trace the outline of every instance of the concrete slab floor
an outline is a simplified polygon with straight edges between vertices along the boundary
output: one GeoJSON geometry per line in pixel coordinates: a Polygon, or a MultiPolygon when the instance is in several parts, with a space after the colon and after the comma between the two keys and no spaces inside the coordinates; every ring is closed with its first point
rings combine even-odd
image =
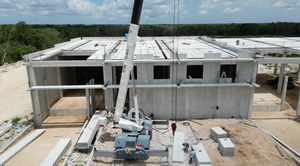
{"type": "MultiPolygon", "coordinates": [[[[267,136],[257,128],[243,124],[243,120],[231,119],[209,119],[205,120],[193,120],[204,125],[200,125],[189,121],[194,130],[198,132],[197,138],[201,138],[204,140],[200,142],[205,148],[214,166],[251,165],[273,165],[277,166],[288,165],[296,165],[293,160],[286,155],[285,157],[281,157],[275,146],[275,143],[267,136]],[[222,157],[217,148],[218,144],[209,137],[211,127],[218,127],[224,127],[235,147],[235,157],[222,157]]],[[[170,151],[168,158],[164,157],[151,157],[147,160],[143,161],[114,159],[112,158],[97,157],[92,159],[92,165],[94,166],[115,165],[113,166],[122,165],[148,165],[146,166],[155,165],[188,165],[189,158],[189,154],[185,154],[184,164],[176,163],[172,163],[173,137],[171,130],[164,134],[159,133],[154,130],[153,133],[153,137],[150,143],[151,150],[160,149],[164,149],[167,145],[170,151]]],[[[103,131],[99,141],[96,142],[97,149],[108,150],[113,150],[114,140],[116,135],[115,132],[120,133],[120,129],[112,129],[110,123],[103,131]]],[[[176,131],[185,133],[185,141],[191,144],[197,142],[189,126],[184,126],[181,121],[177,121],[177,129],[176,131]]],[[[80,155],[85,158],[89,155],[81,153],[80,155]]],[[[85,164],[84,162],[74,163],[74,165],[85,164]]],[[[245,120],[245,122],[250,123],[249,121],[245,120]]]]}

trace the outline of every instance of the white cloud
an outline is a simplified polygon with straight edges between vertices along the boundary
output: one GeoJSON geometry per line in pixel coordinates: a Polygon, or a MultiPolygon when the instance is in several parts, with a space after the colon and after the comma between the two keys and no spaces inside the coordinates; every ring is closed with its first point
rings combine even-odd
{"type": "Polygon", "coordinates": [[[242,11],[241,10],[241,8],[236,8],[231,10],[230,8],[226,8],[223,12],[224,13],[234,13],[242,11]]]}
{"type": "Polygon", "coordinates": [[[291,11],[295,8],[289,8],[287,9],[285,10],[287,11],[291,11]]]}
{"type": "MultiPolygon", "coordinates": [[[[119,17],[123,17],[127,18],[130,17],[133,3],[132,4],[133,0],[103,0],[101,4],[97,1],[85,0],[0,0],[0,9],[9,9],[10,15],[33,15],[37,14],[37,16],[42,15],[49,15],[53,16],[64,15],[79,15],[89,17],[98,18],[102,18],[109,21],[111,20],[115,20],[119,17]]],[[[144,0],[142,12],[142,16],[150,18],[161,17],[168,17],[173,14],[174,0],[144,0]]],[[[186,14],[188,12],[185,8],[184,1],[180,1],[180,13],[186,14]]],[[[178,8],[178,4],[176,4],[176,11],[178,8]]]]}
{"type": "Polygon", "coordinates": [[[207,10],[203,10],[199,11],[199,14],[205,14],[209,11],[207,10]]]}
{"type": "Polygon", "coordinates": [[[234,2],[230,1],[227,1],[223,2],[224,6],[229,6],[234,2]]]}
{"type": "Polygon", "coordinates": [[[281,1],[278,2],[273,5],[273,7],[287,7],[289,5],[281,1]]]}
{"type": "Polygon", "coordinates": [[[188,10],[186,10],[181,13],[184,14],[184,15],[188,13],[188,10]]]}

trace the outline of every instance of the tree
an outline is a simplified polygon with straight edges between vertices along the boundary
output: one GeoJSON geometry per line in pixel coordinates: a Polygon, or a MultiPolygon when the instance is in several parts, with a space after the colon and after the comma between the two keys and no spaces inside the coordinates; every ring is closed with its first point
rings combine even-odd
{"type": "Polygon", "coordinates": [[[9,43],[10,41],[11,35],[15,28],[13,27],[12,26],[10,30],[8,34],[9,35],[5,34],[5,30],[8,30],[4,28],[6,27],[1,27],[0,30],[1,31],[0,35],[0,39],[2,39],[2,36],[8,35],[6,36],[7,38],[8,39],[4,42],[0,44],[0,48],[3,52],[3,56],[2,58],[1,65],[3,65],[6,57],[7,52],[9,47],[9,43]]]}

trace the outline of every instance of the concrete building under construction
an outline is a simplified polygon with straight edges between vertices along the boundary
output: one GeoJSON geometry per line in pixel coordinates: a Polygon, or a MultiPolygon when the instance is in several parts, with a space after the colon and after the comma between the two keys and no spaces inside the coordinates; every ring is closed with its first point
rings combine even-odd
{"type": "MultiPolygon", "coordinates": [[[[275,64],[300,63],[300,58],[275,58],[265,59],[258,53],[292,53],[300,55],[300,50],[296,46],[300,43],[299,38],[273,38],[273,40],[255,39],[213,39],[206,37],[146,37],[137,41],[134,56],[134,73],[139,107],[143,109],[147,116],[152,113],[156,119],[221,118],[251,118],[253,107],[254,89],[260,85],[255,84],[258,64],[275,64]],[[278,44],[278,40],[286,40],[284,44],[278,44]],[[292,42],[296,45],[286,46],[292,42]]],[[[48,116],[67,115],[86,115],[89,119],[95,110],[114,109],[118,90],[125,53],[126,37],[84,37],[73,39],[68,42],[57,44],[53,48],[29,54],[24,56],[26,63],[35,122],[35,126],[41,126],[43,122],[48,116]]],[[[129,90],[124,112],[133,107],[132,92],[129,90]]],[[[281,68],[278,90],[280,94],[284,68],[281,68]]],[[[129,89],[133,86],[129,85],[129,89]]]]}

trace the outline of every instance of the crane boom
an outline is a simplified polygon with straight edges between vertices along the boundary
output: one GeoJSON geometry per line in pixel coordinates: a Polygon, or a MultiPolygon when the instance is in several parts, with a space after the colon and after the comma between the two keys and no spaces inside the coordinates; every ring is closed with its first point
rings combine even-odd
{"type": "MultiPolygon", "coordinates": [[[[135,0],[134,3],[130,25],[129,30],[127,43],[126,52],[123,65],[122,72],[119,89],[117,101],[116,108],[114,116],[114,120],[115,122],[119,122],[122,116],[127,93],[129,78],[130,74],[133,69],[133,57],[135,49],[136,41],[139,28],[139,24],[141,12],[142,10],[143,0],[135,0]]],[[[135,95],[135,100],[137,100],[135,95]]],[[[137,109],[139,108],[134,108],[137,109]]]]}

